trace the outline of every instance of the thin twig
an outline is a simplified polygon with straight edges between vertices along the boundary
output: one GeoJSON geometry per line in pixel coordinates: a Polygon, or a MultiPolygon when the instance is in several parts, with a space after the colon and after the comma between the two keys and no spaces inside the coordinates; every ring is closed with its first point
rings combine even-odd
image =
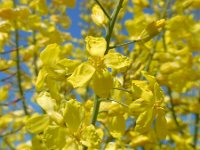
{"type": "Polygon", "coordinates": [[[0,138],[3,137],[4,137],[14,134],[19,131],[24,127],[24,125],[15,130],[4,133],[5,134],[0,134],[0,138]]]}
{"type": "Polygon", "coordinates": [[[113,13],[111,18],[111,22],[109,22],[108,32],[107,33],[106,38],[107,44],[107,48],[105,52],[105,54],[107,54],[109,50],[109,47],[112,34],[114,27],[116,21],[121,8],[122,8],[122,5],[124,0],[119,0],[119,1],[113,13]]]}
{"type": "Polygon", "coordinates": [[[123,43],[118,45],[110,46],[109,49],[118,48],[119,47],[123,47],[128,45],[133,44],[141,40],[134,40],[126,43],[123,43]]]}
{"type": "Polygon", "coordinates": [[[171,90],[172,89],[168,88],[168,92],[170,100],[171,108],[170,107],[172,114],[172,116],[174,120],[177,127],[177,128],[182,135],[185,133],[183,132],[179,123],[177,119],[174,107],[172,93],[171,95],[171,90]]]}
{"type": "Polygon", "coordinates": [[[20,101],[20,98],[18,98],[10,102],[6,103],[0,103],[0,106],[9,106],[15,104],[20,101]]]}
{"type": "Polygon", "coordinates": [[[126,92],[130,94],[132,94],[132,92],[124,88],[116,88],[118,87],[112,89],[119,90],[126,92]]]}
{"type": "Polygon", "coordinates": [[[15,47],[14,49],[2,52],[0,52],[1,55],[8,54],[12,52],[16,51],[15,47]]]}
{"type": "Polygon", "coordinates": [[[10,75],[9,76],[2,79],[0,79],[0,82],[4,82],[8,80],[17,74],[15,73],[14,73],[10,75]]]}
{"type": "Polygon", "coordinates": [[[111,98],[101,98],[103,99],[99,99],[99,101],[108,101],[117,103],[125,107],[128,107],[128,105],[118,101],[111,98]]]}
{"type": "MultiPolygon", "coordinates": [[[[20,96],[22,101],[23,108],[25,115],[28,115],[29,114],[27,110],[27,106],[26,101],[24,96],[24,92],[22,86],[21,72],[20,61],[19,42],[19,33],[16,21],[14,22],[15,26],[15,36],[16,52],[16,59],[17,75],[17,80],[19,91],[20,96]]],[[[13,0],[14,4],[15,9],[16,7],[16,2],[17,1],[13,0]]]]}

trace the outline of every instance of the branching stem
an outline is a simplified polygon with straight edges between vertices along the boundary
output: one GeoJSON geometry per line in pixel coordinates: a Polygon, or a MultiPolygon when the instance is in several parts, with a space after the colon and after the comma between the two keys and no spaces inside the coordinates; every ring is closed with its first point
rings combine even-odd
{"type": "Polygon", "coordinates": [[[119,47],[123,47],[128,45],[133,44],[141,40],[135,40],[125,43],[113,46],[110,46],[109,49],[118,48],[119,47]]]}

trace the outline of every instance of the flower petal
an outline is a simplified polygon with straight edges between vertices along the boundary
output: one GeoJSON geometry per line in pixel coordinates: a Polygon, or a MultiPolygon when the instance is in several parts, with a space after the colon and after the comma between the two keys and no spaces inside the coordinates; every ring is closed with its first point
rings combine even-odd
{"type": "Polygon", "coordinates": [[[106,40],[102,37],[97,37],[87,36],[85,40],[86,42],[86,49],[89,53],[91,56],[103,57],[106,50],[107,44],[106,40]]]}
{"type": "Polygon", "coordinates": [[[118,71],[123,72],[131,65],[131,61],[128,57],[124,56],[119,53],[115,52],[112,52],[108,53],[107,56],[106,54],[104,58],[105,58],[104,62],[106,66],[113,69],[118,71]]]}
{"type": "Polygon", "coordinates": [[[110,91],[113,87],[113,79],[111,74],[106,70],[104,71],[101,72],[101,71],[96,72],[92,80],[91,84],[93,91],[94,89],[95,94],[99,96],[100,97],[105,98],[109,96],[110,92],[110,91]]]}
{"type": "Polygon", "coordinates": [[[89,64],[87,63],[83,63],[77,67],[74,71],[72,75],[68,78],[68,82],[70,82],[73,86],[74,88],[86,86],[87,84],[93,76],[95,72],[95,68],[89,64]]]}

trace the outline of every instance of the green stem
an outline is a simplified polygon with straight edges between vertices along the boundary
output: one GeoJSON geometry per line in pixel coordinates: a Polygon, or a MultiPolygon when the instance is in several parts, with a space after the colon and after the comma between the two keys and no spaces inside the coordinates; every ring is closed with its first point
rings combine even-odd
{"type": "Polygon", "coordinates": [[[133,43],[140,41],[138,40],[135,40],[125,43],[113,46],[110,46],[109,49],[118,48],[119,47],[123,47],[131,44],[135,44],[133,43]]]}
{"type": "Polygon", "coordinates": [[[184,133],[185,132],[183,132],[177,119],[174,107],[173,100],[171,92],[171,90],[172,89],[168,88],[168,92],[170,100],[171,108],[172,115],[173,119],[174,120],[176,125],[178,129],[182,136],[184,133]]]}
{"type": "MultiPolygon", "coordinates": [[[[90,123],[95,126],[96,124],[97,119],[99,111],[100,105],[101,102],[97,96],[95,96],[93,110],[91,121],[90,123]]],[[[87,147],[85,146],[84,145],[82,150],[87,150],[87,147]]]]}
{"type": "Polygon", "coordinates": [[[109,50],[109,46],[111,38],[115,23],[117,19],[117,17],[121,8],[122,8],[122,5],[124,0],[119,0],[119,1],[115,9],[111,18],[111,21],[109,23],[108,34],[107,32],[106,38],[107,44],[107,48],[105,52],[105,54],[107,54],[109,50]]]}
{"type": "MultiPolygon", "coordinates": [[[[34,51],[33,61],[34,67],[35,76],[37,76],[39,71],[38,70],[37,61],[38,57],[36,52],[34,51]]],[[[32,43],[35,47],[36,43],[36,31],[33,31],[32,35],[33,33],[32,37],[33,35],[33,43],[32,43]]]]}
{"type": "MultiPolygon", "coordinates": [[[[194,143],[194,148],[196,148],[198,140],[198,136],[199,126],[198,126],[200,119],[200,115],[199,114],[195,114],[195,120],[194,133],[193,141],[194,143]]],[[[200,97],[198,101],[200,104],[200,97]]]]}
{"type": "Polygon", "coordinates": [[[106,101],[115,102],[125,107],[127,107],[129,106],[121,102],[115,100],[111,98],[104,98],[106,99],[102,98],[104,99],[99,99],[99,101],[106,101]]]}
{"type": "Polygon", "coordinates": [[[130,94],[132,94],[132,92],[131,91],[124,88],[114,88],[112,89],[119,90],[126,92],[130,94]]]}
{"type": "Polygon", "coordinates": [[[100,7],[108,19],[111,20],[111,17],[110,16],[101,4],[98,0],[95,0],[95,1],[100,7]]]}
{"type": "MultiPolygon", "coordinates": [[[[37,61],[38,57],[36,52],[34,49],[33,59],[34,69],[35,74],[36,78],[39,72],[38,70],[37,61]]],[[[34,29],[32,33],[32,37],[33,39],[32,44],[35,46],[37,42],[36,37],[36,32],[34,29]]],[[[33,10],[32,14],[35,14],[35,10],[33,10]]]]}
{"type": "Polygon", "coordinates": [[[100,102],[101,102],[97,96],[95,96],[94,103],[93,111],[92,115],[91,124],[95,126],[97,119],[98,114],[100,106],[100,102]]]}
{"type": "MultiPolygon", "coordinates": [[[[16,59],[17,75],[17,82],[19,91],[20,97],[22,101],[23,108],[25,115],[28,115],[29,114],[27,110],[26,99],[25,101],[24,92],[22,86],[21,72],[20,61],[19,42],[19,33],[16,21],[14,22],[15,24],[15,37],[16,53],[16,59]]],[[[14,1],[14,6],[16,9],[16,4],[15,0],[14,1]]]]}

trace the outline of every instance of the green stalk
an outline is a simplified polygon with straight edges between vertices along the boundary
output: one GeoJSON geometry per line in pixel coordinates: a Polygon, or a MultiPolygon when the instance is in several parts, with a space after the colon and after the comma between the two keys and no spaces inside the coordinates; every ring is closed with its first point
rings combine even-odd
{"type": "MultiPolygon", "coordinates": [[[[26,101],[24,96],[24,92],[22,86],[21,72],[20,61],[19,42],[19,33],[16,21],[14,22],[15,24],[15,37],[16,53],[16,59],[17,75],[17,82],[19,91],[20,97],[22,101],[22,104],[25,115],[28,115],[29,114],[27,110],[27,106],[26,101]]],[[[14,2],[14,6],[16,9],[16,4],[15,0],[12,2],[14,2]]]]}
{"type": "MultiPolygon", "coordinates": [[[[33,60],[34,68],[35,76],[37,77],[39,71],[38,70],[37,62],[38,56],[37,58],[37,54],[34,50],[33,60]]],[[[33,31],[32,36],[33,36],[33,40],[32,44],[35,45],[36,45],[36,31],[33,31]]]]}
{"type": "Polygon", "coordinates": [[[100,102],[101,102],[97,96],[95,96],[94,103],[93,111],[91,120],[91,124],[95,126],[97,120],[98,112],[99,114],[100,102]]]}
{"type": "Polygon", "coordinates": [[[107,54],[109,50],[109,46],[112,35],[112,34],[116,20],[117,20],[117,17],[121,8],[122,8],[122,5],[124,0],[119,0],[119,1],[115,9],[111,18],[111,21],[109,23],[108,34],[107,32],[106,38],[107,44],[107,48],[105,52],[105,56],[107,54]]]}
{"type": "MultiPolygon", "coordinates": [[[[91,121],[90,123],[95,126],[96,124],[97,119],[99,111],[100,106],[100,102],[101,102],[97,96],[95,96],[93,110],[91,121]]],[[[83,146],[83,150],[87,150],[87,147],[85,146],[83,146]]]]}
{"type": "Polygon", "coordinates": [[[118,48],[119,47],[123,47],[128,45],[133,44],[139,41],[140,40],[135,40],[125,43],[113,46],[110,46],[109,49],[118,48]]]}
{"type": "MultiPolygon", "coordinates": [[[[198,140],[198,136],[199,126],[198,125],[200,121],[200,115],[199,114],[195,114],[195,121],[194,130],[194,134],[193,138],[194,148],[196,148],[198,140]]],[[[198,101],[200,104],[200,97],[198,101]]]]}

